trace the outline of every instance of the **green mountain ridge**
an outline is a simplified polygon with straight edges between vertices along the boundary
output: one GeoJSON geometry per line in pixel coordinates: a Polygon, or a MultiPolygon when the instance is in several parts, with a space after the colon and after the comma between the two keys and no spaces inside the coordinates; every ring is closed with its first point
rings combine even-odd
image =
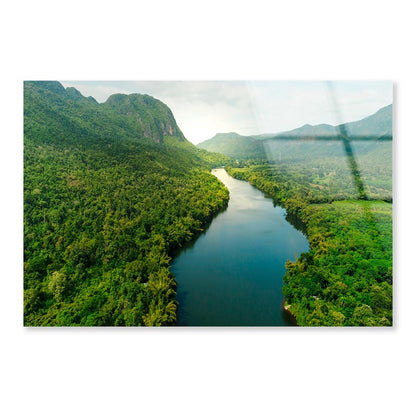
{"type": "MultiPolygon", "coordinates": [[[[51,81],[42,81],[36,82],[26,81],[25,86],[25,94],[30,92],[32,97],[38,99],[38,111],[43,107],[46,111],[42,114],[46,119],[50,119],[54,110],[45,107],[41,102],[39,94],[41,93],[43,99],[47,99],[58,108],[66,105],[70,101],[71,113],[71,126],[77,129],[76,125],[82,124],[84,129],[89,128],[89,134],[96,136],[112,136],[123,135],[122,131],[128,130],[129,135],[139,139],[148,138],[161,144],[165,135],[175,136],[182,141],[186,140],[179,128],[170,109],[162,102],[148,95],[134,94],[129,95],[115,94],[109,97],[105,103],[100,104],[92,97],[84,97],[79,91],[72,87],[64,88],[59,82],[51,81]],[[84,123],[98,116],[100,117],[100,123],[93,121],[99,130],[95,131],[84,123]],[[105,124],[107,130],[102,129],[105,124]]],[[[30,110],[26,106],[25,114],[30,115],[30,110]]],[[[62,120],[65,114],[56,114],[62,120]]],[[[56,120],[51,119],[51,123],[56,125],[56,120]]]]}
{"type": "Polygon", "coordinates": [[[373,114],[360,120],[348,123],[345,123],[336,127],[346,129],[348,137],[355,138],[388,139],[392,140],[393,130],[393,106],[391,104],[382,108],[373,114]]]}
{"type": "MultiPolygon", "coordinates": [[[[282,141],[286,140],[291,141],[295,141],[293,151],[297,153],[299,146],[299,142],[311,140],[338,140],[342,139],[357,140],[391,140],[392,136],[392,104],[382,108],[375,113],[360,120],[334,126],[327,124],[312,125],[306,124],[298,128],[288,131],[275,134],[269,134],[250,136],[243,136],[236,133],[218,133],[212,138],[198,144],[197,147],[205,149],[209,151],[218,152],[230,157],[237,159],[267,159],[270,146],[275,146],[274,142],[282,141]]],[[[286,151],[290,153],[292,150],[287,148],[286,151]]]]}

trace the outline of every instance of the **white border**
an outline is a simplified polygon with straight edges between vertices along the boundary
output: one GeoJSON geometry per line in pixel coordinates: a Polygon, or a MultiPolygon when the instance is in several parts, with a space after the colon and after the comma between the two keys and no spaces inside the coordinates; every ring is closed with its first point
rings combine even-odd
{"type": "Polygon", "coordinates": [[[290,415],[411,414],[415,411],[412,380],[415,370],[414,345],[414,244],[411,233],[415,231],[414,198],[415,112],[414,15],[410,2],[358,1],[237,2],[155,1],[151,2],[73,2],[40,1],[36,2],[15,1],[3,6],[1,32],[3,42],[1,89],[2,138],[1,169],[2,186],[1,239],[2,268],[1,313],[1,413],[9,415],[107,415],[132,413],[158,415],[286,414],[290,415]],[[23,329],[21,320],[22,168],[22,85],[23,79],[390,79],[395,82],[395,328],[391,329],[177,329],[23,329]]]}

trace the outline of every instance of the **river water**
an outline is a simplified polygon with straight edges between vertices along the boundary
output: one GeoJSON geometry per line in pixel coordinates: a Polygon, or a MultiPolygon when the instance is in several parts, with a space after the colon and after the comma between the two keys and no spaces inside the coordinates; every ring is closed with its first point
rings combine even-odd
{"type": "Polygon", "coordinates": [[[294,260],[296,255],[310,249],[306,237],[285,220],[285,210],[279,206],[274,207],[272,200],[247,182],[234,179],[223,169],[215,169],[211,172],[226,185],[230,193],[230,200],[227,209],[214,218],[208,229],[195,241],[183,248],[172,264],[171,269],[178,283],[177,294],[178,305],[177,325],[182,326],[288,326],[293,325],[289,316],[283,309],[282,280],[285,270],[285,263],[288,259],[294,260]]]}

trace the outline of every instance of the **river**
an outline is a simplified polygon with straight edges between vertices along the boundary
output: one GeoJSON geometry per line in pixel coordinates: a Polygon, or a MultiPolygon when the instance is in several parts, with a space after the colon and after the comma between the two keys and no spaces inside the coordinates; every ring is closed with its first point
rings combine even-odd
{"type": "Polygon", "coordinates": [[[208,229],[193,242],[183,248],[172,264],[171,269],[178,283],[177,294],[178,305],[177,325],[182,326],[289,326],[294,324],[282,307],[283,299],[282,290],[285,262],[289,259],[294,260],[296,255],[309,250],[308,242],[305,236],[285,220],[285,210],[278,206],[274,206],[272,200],[247,182],[232,178],[223,168],[211,171],[215,176],[223,182],[230,192],[230,199],[227,209],[215,217],[208,229]]]}

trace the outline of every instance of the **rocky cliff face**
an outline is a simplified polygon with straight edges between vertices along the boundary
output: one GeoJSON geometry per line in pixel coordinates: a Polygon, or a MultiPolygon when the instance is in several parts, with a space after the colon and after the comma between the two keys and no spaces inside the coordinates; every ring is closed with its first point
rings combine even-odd
{"type": "Polygon", "coordinates": [[[181,140],[185,140],[183,134],[177,125],[171,110],[162,102],[148,95],[134,94],[127,95],[121,94],[116,94],[109,97],[103,106],[126,116],[134,123],[138,125],[142,131],[144,136],[153,140],[158,143],[163,143],[163,136],[174,136],[181,140]]]}

